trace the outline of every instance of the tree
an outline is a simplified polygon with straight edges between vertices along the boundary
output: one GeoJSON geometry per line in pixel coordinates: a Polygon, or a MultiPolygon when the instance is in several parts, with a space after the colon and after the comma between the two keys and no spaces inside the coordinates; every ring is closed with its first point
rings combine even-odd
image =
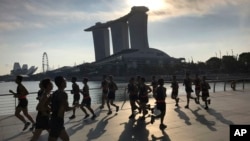
{"type": "Polygon", "coordinates": [[[221,59],[220,59],[216,57],[212,57],[206,61],[207,68],[211,71],[215,71],[216,72],[220,71],[222,63],[221,59]]]}
{"type": "Polygon", "coordinates": [[[234,73],[239,71],[239,67],[237,66],[239,66],[237,61],[235,57],[233,56],[223,56],[222,61],[222,68],[224,72],[229,73],[234,73]]]}
{"type": "Polygon", "coordinates": [[[248,72],[249,69],[250,71],[250,52],[246,52],[248,53],[243,53],[239,55],[239,58],[238,61],[241,69],[242,67],[242,70],[248,72]]]}

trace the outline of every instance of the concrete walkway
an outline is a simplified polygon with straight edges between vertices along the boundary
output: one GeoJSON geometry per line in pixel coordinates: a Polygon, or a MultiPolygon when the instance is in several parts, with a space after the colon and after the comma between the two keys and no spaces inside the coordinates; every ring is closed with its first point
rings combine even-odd
{"type": "MultiPolygon", "coordinates": [[[[68,117],[71,116],[72,112],[66,113],[65,120],[65,125],[71,141],[89,141],[93,140],[104,141],[145,141],[149,140],[180,141],[229,141],[229,124],[250,124],[250,90],[243,91],[233,91],[213,93],[210,94],[211,98],[211,103],[210,108],[207,112],[203,107],[203,101],[200,106],[191,101],[190,102],[190,109],[185,109],[186,99],[183,95],[180,100],[180,108],[176,108],[174,101],[169,96],[167,99],[167,112],[164,123],[168,126],[163,132],[159,128],[160,121],[156,120],[154,124],[150,124],[150,117],[146,118],[145,122],[138,120],[129,120],[128,117],[130,114],[130,108],[129,101],[124,102],[115,102],[120,106],[121,110],[117,113],[107,116],[107,111],[106,107],[101,112],[98,108],[98,105],[92,105],[98,115],[96,120],[86,119],[88,120],[83,120],[84,115],[80,109],[77,110],[77,117],[73,120],[69,120],[68,117]]],[[[31,138],[32,134],[30,131],[22,131],[23,125],[15,116],[11,115],[7,116],[0,116],[0,141],[27,141],[31,138]]],[[[48,134],[45,130],[38,141],[46,141],[48,137],[48,134]]],[[[154,99],[150,99],[150,104],[154,106],[154,99]]],[[[36,113],[32,113],[33,118],[35,119],[36,113]]],[[[137,114],[136,119],[141,115],[137,114]]]]}

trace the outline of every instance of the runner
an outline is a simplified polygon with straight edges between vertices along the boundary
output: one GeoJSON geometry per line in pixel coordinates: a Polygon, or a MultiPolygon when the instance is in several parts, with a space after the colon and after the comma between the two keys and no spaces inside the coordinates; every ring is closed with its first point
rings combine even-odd
{"type": "Polygon", "coordinates": [[[113,103],[115,99],[115,93],[118,88],[116,84],[113,80],[113,76],[111,74],[109,77],[109,82],[110,80],[108,87],[109,85],[109,90],[107,100],[107,106],[109,110],[107,114],[109,115],[112,114],[112,109],[111,111],[110,105],[114,106],[116,108],[116,112],[120,111],[119,110],[119,106],[117,106],[117,105],[113,103]]]}
{"type": "Polygon", "coordinates": [[[36,125],[35,130],[31,139],[31,141],[37,141],[43,130],[47,130],[49,133],[49,120],[51,108],[50,107],[51,93],[50,95],[52,88],[53,90],[53,85],[50,79],[43,79],[39,85],[43,90],[43,93],[41,94],[39,102],[36,108],[38,112],[36,119],[36,125]]]}
{"type": "MultiPolygon", "coordinates": [[[[80,96],[80,92],[79,85],[76,83],[77,79],[76,77],[72,77],[71,81],[72,83],[72,89],[71,94],[73,94],[73,104],[71,105],[75,106],[78,106],[79,104],[80,96]]],[[[77,109],[73,109],[73,114],[70,118],[69,116],[69,119],[74,119],[75,117],[75,110],[77,109]]]]}
{"type": "Polygon", "coordinates": [[[208,108],[208,104],[210,104],[211,100],[207,98],[209,98],[209,91],[210,87],[209,83],[206,82],[206,78],[207,77],[203,76],[202,83],[201,82],[202,96],[202,100],[204,101],[205,105],[204,109],[205,108],[207,111],[209,107],[208,108]]]}
{"type": "Polygon", "coordinates": [[[171,96],[171,98],[175,100],[176,104],[174,105],[177,107],[179,107],[179,103],[178,105],[179,101],[178,93],[179,85],[176,79],[176,77],[174,74],[173,77],[171,84],[172,91],[171,96]]]}
{"type": "Polygon", "coordinates": [[[16,80],[15,81],[17,85],[17,88],[16,93],[11,90],[8,91],[13,94],[14,94],[14,97],[17,98],[18,98],[18,104],[15,110],[15,116],[19,119],[24,123],[24,126],[23,131],[27,129],[30,125],[30,123],[31,122],[32,122],[32,127],[30,128],[31,132],[34,128],[35,127],[35,123],[32,117],[29,115],[28,110],[28,100],[26,96],[28,95],[28,91],[27,90],[22,83],[23,77],[21,76],[16,76],[16,80]],[[30,122],[29,122],[27,122],[25,118],[19,113],[23,112],[24,116],[29,119],[30,122]]]}
{"type": "Polygon", "coordinates": [[[192,81],[189,77],[189,73],[186,73],[186,78],[184,80],[183,85],[185,86],[185,90],[187,95],[186,98],[187,96],[187,106],[186,104],[185,108],[189,108],[189,101],[190,99],[194,99],[196,103],[197,103],[197,102],[196,98],[192,97],[191,94],[193,92],[192,85],[192,81]]]}
{"type": "Polygon", "coordinates": [[[85,78],[83,80],[84,87],[83,85],[83,90],[81,92],[83,95],[83,99],[81,104],[80,107],[85,114],[84,120],[85,119],[88,117],[89,117],[89,115],[85,109],[83,108],[86,107],[92,114],[92,115],[91,119],[94,120],[96,116],[92,108],[91,107],[91,98],[89,94],[89,88],[88,83],[87,85],[88,80],[89,79],[85,78]]]}
{"type": "Polygon", "coordinates": [[[108,84],[109,82],[107,80],[107,76],[105,75],[103,75],[103,79],[101,84],[102,92],[102,106],[101,104],[100,109],[103,109],[105,104],[106,99],[107,101],[108,88],[108,84]]]}
{"type": "Polygon", "coordinates": [[[139,94],[140,106],[141,111],[142,109],[143,114],[141,118],[141,120],[145,120],[145,115],[149,114],[148,113],[148,111],[147,110],[151,108],[147,106],[148,100],[149,100],[148,95],[151,91],[152,93],[152,89],[148,86],[145,84],[145,78],[142,77],[141,80],[140,84],[141,83],[139,90],[139,94]]]}
{"type": "Polygon", "coordinates": [[[54,82],[55,80],[55,83],[58,88],[52,95],[51,101],[51,105],[52,113],[50,121],[50,131],[48,141],[56,141],[58,138],[59,137],[64,141],[69,141],[69,136],[66,131],[64,125],[64,115],[66,111],[72,110],[76,107],[69,107],[68,100],[68,96],[66,92],[65,93],[66,84],[66,80],[61,76],[56,76],[54,82]]]}
{"type": "Polygon", "coordinates": [[[160,114],[155,116],[153,114],[151,117],[151,124],[153,124],[155,120],[155,119],[160,118],[160,124],[159,128],[162,130],[166,128],[167,126],[164,124],[163,123],[166,111],[166,104],[165,100],[167,96],[166,92],[166,88],[162,85],[164,85],[164,81],[163,79],[159,79],[158,84],[159,82],[159,86],[157,87],[156,94],[156,101],[157,109],[160,110],[160,114]]]}
{"type": "Polygon", "coordinates": [[[136,83],[135,85],[135,80],[133,76],[129,81],[128,87],[128,91],[129,97],[131,108],[131,116],[130,114],[129,119],[134,119],[135,117],[135,113],[134,115],[135,109],[138,109],[138,106],[136,104],[136,100],[138,100],[138,89],[136,83]]]}
{"type": "Polygon", "coordinates": [[[158,86],[158,83],[155,76],[152,76],[152,80],[151,83],[153,96],[155,99],[156,94],[156,90],[158,86]]]}
{"type": "Polygon", "coordinates": [[[195,88],[195,92],[197,99],[197,103],[200,104],[199,99],[200,99],[201,85],[201,81],[198,74],[197,73],[194,81],[195,88]]]}

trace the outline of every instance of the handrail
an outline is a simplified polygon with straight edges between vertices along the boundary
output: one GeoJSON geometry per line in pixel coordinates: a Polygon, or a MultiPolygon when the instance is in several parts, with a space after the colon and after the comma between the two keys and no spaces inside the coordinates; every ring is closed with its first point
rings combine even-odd
{"type": "MultiPolygon", "coordinates": [[[[244,91],[245,85],[245,81],[248,80],[250,83],[250,79],[226,79],[224,80],[207,80],[208,83],[214,83],[213,88],[215,89],[215,86],[217,82],[224,82],[224,91],[226,91],[226,86],[227,82],[230,82],[234,80],[237,82],[242,81],[242,88],[244,91]]],[[[4,94],[0,94],[0,96],[3,96],[14,95],[10,93],[6,93],[4,94]]],[[[102,89],[97,87],[95,88],[91,88],[88,90],[93,90],[102,89]]],[[[37,92],[29,92],[29,94],[37,94],[37,92]]],[[[171,81],[165,81],[165,84],[171,83],[171,81]]],[[[66,90],[64,91],[69,91],[69,92],[72,90],[66,90]]],[[[214,93],[216,91],[214,90],[213,90],[214,93]]],[[[181,82],[180,82],[178,83],[183,83],[181,82]]],[[[122,88],[123,89],[126,87],[122,88]]],[[[52,92],[54,92],[53,90],[52,92]]]]}
{"type": "MultiPolygon", "coordinates": [[[[13,97],[13,94],[0,94],[0,115],[4,113],[9,114],[13,114],[14,111],[17,104],[17,99],[13,97]],[[12,98],[14,99],[12,100],[11,100],[12,98]]],[[[211,92],[216,93],[214,92],[219,91],[218,88],[223,88],[222,90],[226,91],[228,87],[230,80],[225,80],[227,81],[207,81],[210,83],[211,87],[211,92]]],[[[91,97],[93,96],[92,104],[93,103],[99,104],[102,101],[99,99],[101,96],[101,88],[90,88],[91,97]]],[[[117,86],[119,87],[117,93],[117,98],[116,100],[124,101],[124,104],[128,98],[127,90],[126,86],[121,87],[117,86]]],[[[38,102],[36,99],[36,96],[37,92],[30,92],[28,96],[29,104],[29,110],[31,111],[35,111],[35,108],[34,108],[38,102]]],[[[236,80],[236,90],[244,90],[246,86],[246,82],[249,80],[244,80],[240,79],[242,80],[236,80]],[[240,86],[241,84],[242,86],[242,87],[240,86]]],[[[184,86],[179,83],[180,87],[179,95],[183,95],[185,94],[184,90],[184,86]]],[[[167,91],[168,96],[171,92],[171,88],[169,88],[170,83],[168,81],[164,81],[166,82],[165,84],[167,87],[168,93],[167,91]]],[[[73,99],[71,94],[69,94],[69,102],[71,105],[72,99],[73,99]]],[[[67,92],[72,90],[66,90],[67,92]]],[[[250,86],[248,82],[248,87],[250,86]]]]}

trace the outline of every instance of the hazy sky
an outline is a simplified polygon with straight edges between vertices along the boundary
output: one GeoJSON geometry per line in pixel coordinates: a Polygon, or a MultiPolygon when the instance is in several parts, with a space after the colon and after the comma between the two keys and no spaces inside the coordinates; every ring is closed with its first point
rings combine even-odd
{"type": "Polygon", "coordinates": [[[39,67],[37,72],[42,72],[42,58],[43,52],[47,52],[49,60],[49,65],[52,70],[63,66],[72,66],[80,64],[84,62],[91,62],[95,61],[92,33],[83,31],[85,29],[93,25],[97,22],[105,22],[119,18],[130,12],[132,6],[145,5],[151,10],[148,13],[148,38],[150,47],[159,49],[176,58],[184,57],[188,62],[192,57],[195,62],[200,61],[204,62],[213,56],[217,56],[229,54],[237,55],[243,52],[250,52],[250,0],[0,0],[0,75],[9,74],[15,62],[39,67]]]}

